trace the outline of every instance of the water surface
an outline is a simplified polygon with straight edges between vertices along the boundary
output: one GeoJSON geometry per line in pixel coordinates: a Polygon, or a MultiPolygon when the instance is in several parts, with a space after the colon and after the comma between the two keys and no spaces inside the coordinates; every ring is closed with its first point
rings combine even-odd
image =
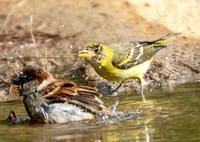
{"type": "Polygon", "coordinates": [[[97,119],[90,121],[75,122],[64,124],[49,124],[31,123],[25,111],[22,101],[15,101],[5,102],[0,104],[0,141],[145,141],[185,141],[200,141],[200,115],[199,111],[200,107],[200,83],[187,83],[178,85],[173,88],[166,87],[164,88],[155,88],[150,92],[145,94],[146,101],[142,101],[141,95],[131,94],[121,94],[116,97],[103,97],[106,106],[109,106],[119,100],[118,110],[123,111],[125,110],[135,112],[142,112],[140,117],[121,118],[97,119]],[[27,119],[26,122],[18,124],[13,124],[5,120],[8,116],[8,114],[11,110],[15,112],[18,117],[27,119]]]}

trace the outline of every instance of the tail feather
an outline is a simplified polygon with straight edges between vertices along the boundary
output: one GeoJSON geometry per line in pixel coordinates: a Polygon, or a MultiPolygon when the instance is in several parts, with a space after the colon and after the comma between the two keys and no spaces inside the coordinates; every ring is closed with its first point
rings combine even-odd
{"type": "Polygon", "coordinates": [[[172,34],[168,34],[163,37],[159,38],[160,39],[155,40],[153,44],[162,45],[164,44],[173,37],[177,36],[178,35],[182,33],[174,33],[172,34]]]}

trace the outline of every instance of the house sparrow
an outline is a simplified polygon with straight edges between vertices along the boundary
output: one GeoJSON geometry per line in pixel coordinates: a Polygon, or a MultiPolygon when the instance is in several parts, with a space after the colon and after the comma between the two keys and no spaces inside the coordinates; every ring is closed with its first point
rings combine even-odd
{"type": "Polygon", "coordinates": [[[23,96],[23,101],[27,112],[30,118],[35,121],[49,123],[63,123],[71,121],[77,121],[87,119],[92,119],[96,117],[94,116],[99,116],[104,115],[111,116],[112,114],[111,110],[110,110],[104,106],[102,101],[98,98],[101,96],[96,88],[85,86],[78,86],[71,81],[65,80],[58,80],[54,79],[52,75],[46,71],[45,71],[40,68],[33,67],[31,66],[27,66],[19,73],[19,77],[14,78],[12,81],[13,84],[18,85],[18,89],[20,96],[23,96]]]}

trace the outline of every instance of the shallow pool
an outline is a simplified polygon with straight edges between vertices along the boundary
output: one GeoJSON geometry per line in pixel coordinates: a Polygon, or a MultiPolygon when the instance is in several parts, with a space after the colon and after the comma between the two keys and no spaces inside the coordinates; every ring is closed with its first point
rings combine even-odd
{"type": "Polygon", "coordinates": [[[133,112],[139,112],[142,114],[138,117],[122,118],[98,119],[87,121],[75,122],[64,124],[48,124],[32,123],[30,122],[23,105],[22,101],[17,101],[1,102],[0,107],[0,141],[47,141],[99,141],[151,141],[200,141],[200,111],[199,113],[200,105],[200,82],[188,83],[178,85],[172,88],[168,87],[160,88],[156,88],[145,94],[146,101],[142,101],[141,95],[135,94],[121,94],[116,97],[103,97],[106,106],[110,106],[119,100],[118,110],[123,111],[125,110],[133,112]],[[14,124],[5,120],[11,110],[15,112],[18,117],[28,119],[24,123],[14,124]]]}

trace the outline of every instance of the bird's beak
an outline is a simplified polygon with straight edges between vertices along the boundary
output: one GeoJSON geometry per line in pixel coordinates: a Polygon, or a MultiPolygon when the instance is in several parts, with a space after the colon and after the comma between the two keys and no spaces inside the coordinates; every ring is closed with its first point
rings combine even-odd
{"type": "Polygon", "coordinates": [[[84,58],[89,58],[94,56],[95,54],[92,52],[85,49],[81,51],[80,50],[78,56],[84,58]]]}

